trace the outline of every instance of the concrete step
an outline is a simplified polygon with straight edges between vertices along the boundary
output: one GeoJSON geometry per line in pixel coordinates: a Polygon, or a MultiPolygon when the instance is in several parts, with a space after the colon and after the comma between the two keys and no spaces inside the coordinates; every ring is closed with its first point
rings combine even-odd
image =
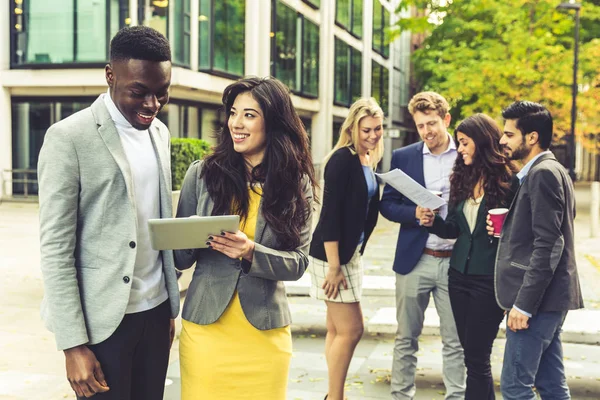
{"type": "MultiPolygon", "coordinates": [[[[395,276],[385,276],[365,275],[363,279],[363,296],[395,296],[395,276]]],[[[308,272],[303,275],[301,279],[297,281],[285,281],[286,291],[288,295],[299,296],[308,296],[311,283],[311,277],[308,272]]]]}
{"type": "MultiPolygon", "coordinates": [[[[584,309],[569,312],[566,320],[563,326],[562,341],[566,343],[575,343],[593,345],[600,345],[600,310],[584,309]]],[[[326,332],[326,307],[324,302],[316,303],[300,304],[291,303],[290,307],[293,319],[292,330],[299,333],[312,334],[322,334],[326,332]]],[[[394,307],[383,307],[374,309],[363,309],[365,320],[365,333],[389,336],[393,336],[396,332],[397,327],[396,316],[396,311],[394,307]]],[[[425,313],[423,335],[439,336],[439,329],[440,321],[434,306],[430,306],[425,313]]],[[[498,337],[505,337],[506,325],[503,321],[498,337]]]]}

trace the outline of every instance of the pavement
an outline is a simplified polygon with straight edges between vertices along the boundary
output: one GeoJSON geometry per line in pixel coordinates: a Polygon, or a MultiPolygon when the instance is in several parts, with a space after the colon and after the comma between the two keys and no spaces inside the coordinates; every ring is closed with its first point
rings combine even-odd
{"type": "MultiPolygon", "coordinates": [[[[0,346],[0,400],[54,400],[75,398],[65,378],[63,354],[56,350],[53,335],[44,328],[39,316],[39,306],[43,292],[39,262],[38,208],[36,204],[11,203],[3,202],[0,206],[0,346]]],[[[391,267],[398,230],[398,226],[381,217],[364,256],[365,268],[364,295],[362,305],[365,318],[366,333],[356,350],[348,375],[347,386],[349,399],[389,399],[389,377],[392,357],[393,337],[396,327],[394,309],[394,274],[391,267]]],[[[577,184],[576,191],[578,210],[575,227],[577,261],[586,309],[569,313],[563,334],[565,362],[569,385],[576,400],[600,399],[600,286],[600,239],[589,239],[589,185],[577,184]]],[[[327,370],[323,354],[325,325],[325,305],[308,297],[308,273],[301,281],[286,283],[293,320],[294,349],[288,388],[288,400],[323,399],[327,386],[327,370]]],[[[439,339],[439,322],[432,303],[426,314],[425,327],[420,343],[416,400],[443,399],[441,356],[441,343],[439,339]]],[[[179,377],[178,340],[173,345],[165,395],[166,400],[179,399],[180,382],[179,377]]],[[[495,378],[500,376],[504,343],[501,333],[495,343],[492,364],[495,378]]]]}

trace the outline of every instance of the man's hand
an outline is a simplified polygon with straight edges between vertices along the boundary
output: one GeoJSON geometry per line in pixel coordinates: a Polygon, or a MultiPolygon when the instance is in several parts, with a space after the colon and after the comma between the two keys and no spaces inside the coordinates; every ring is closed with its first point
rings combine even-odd
{"type": "Polygon", "coordinates": [[[67,378],[72,388],[79,397],[91,397],[97,393],[107,392],[109,389],[100,365],[93,352],[86,345],[82,345],[69,349],[65,350],[67,378]]]}
{"type": "Polygon", "coordinates": [[[415,212],[415,218],[419,220],[422,218],[423,214],[427,209],[420,206],[417,206],[415,212]]]}
{"type": "Polygon", "coordinates": [[[345,289],[348,289],[346,278],[344,276],[340,266],[336,267],[329,266],[328,272],[324,282],[322,286],[327,297],[335,299],[339,293],[340,285],[343,285],[345,289]]]}
{"type": "Polygon", "coordinates": [[[529,325],[528,324],[529,317],[523,314],[517,310],[513,307],[510,311],[508,315],[507,325],[511,331],[515,332],[521,330],[528,329],[529,325]]]}
{"type": "Polygon", "coordinates": [[[431,210],[427,208],[423,208],[421,212],[420,224],[423,226],[429,227],[433,226],[434,221],[435,217],[434,211],[431,210]]]}
{"type": "Polygon", "coordinates": [[[175,334],[175,321],[174,319],[170,319],[170,347],[171,349],[174,340],[175,334]]]}
{"type": "Polygon", "coordinates": [[[490,218],[489,213],[486,218],[486,226],[487,232],[489,236],[493,236],[494,235],[494,231],[493,224],[490,218]]]}

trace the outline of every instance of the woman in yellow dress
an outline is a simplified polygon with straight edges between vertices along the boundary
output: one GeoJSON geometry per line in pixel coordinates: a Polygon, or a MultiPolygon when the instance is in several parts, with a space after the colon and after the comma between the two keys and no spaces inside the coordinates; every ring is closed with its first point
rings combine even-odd
{"type": "Polygon", "coordinates": [[[196,263],[193,278],[188,290],[183,310],[183,326],[180,338],[180,361],[183,400],[285,399],[292,348],[290,326],[291,320],[283,281],[299,279],[307,269],[313,197],[315,182],[307,135],[291,101],[288,88],[274,78],[244,78],[230,85],[224,91],[223,98],[226,120],[214,152],[203,160],[192,163],[185,177],[178,206],[177,217],[236,214],[241,216],[240,231],[233,233],[227,232],[208,238],[209,249],[175,250],[175,261],[177,269],[185,269],[196,263]]]}

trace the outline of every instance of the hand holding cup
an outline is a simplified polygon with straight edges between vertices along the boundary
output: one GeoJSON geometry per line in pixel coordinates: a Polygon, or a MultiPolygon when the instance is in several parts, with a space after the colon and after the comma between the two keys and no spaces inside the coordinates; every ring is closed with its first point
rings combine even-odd
{"type": "Polygon", "coordinates": [[[488,233],[489,235],[491,230],[491,236],[498,238],[500,237],[502,229],[508,210],[507,208],[495,208],[489,210],[487,218],[487,226],[488,233]],[[493,228],[490,230],[490,226],[493,228]]]}

